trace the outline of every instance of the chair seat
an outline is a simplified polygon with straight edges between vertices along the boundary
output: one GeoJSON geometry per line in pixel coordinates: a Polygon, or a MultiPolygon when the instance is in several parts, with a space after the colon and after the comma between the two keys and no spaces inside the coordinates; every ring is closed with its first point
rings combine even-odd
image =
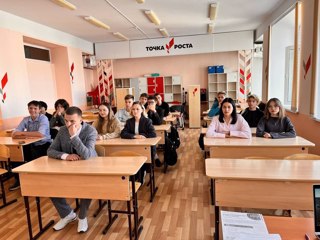
{"type": "Polygon", "coordinates": [[[4,175],[3,174],[7,173],[7,170],[0,168],[0,175],[4,175]]]}
{"type": "MultiPolygon", "coordinates": [[[[141,183],[139,182],[135,182],[135,191],[136,193],[139,189],[141,185],[141,183]]],[[[132,195],[132,183],[130,180],[129,184],[130,182],[130,195],[132,195]]]]}

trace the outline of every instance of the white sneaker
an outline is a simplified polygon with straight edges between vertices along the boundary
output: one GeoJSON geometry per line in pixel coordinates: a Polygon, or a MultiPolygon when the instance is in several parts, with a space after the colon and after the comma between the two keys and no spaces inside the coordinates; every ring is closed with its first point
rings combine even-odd
{"type": "Polygon", "coordinates": [[[72,210],[72,212],[68,214],[65,218],[60,219],[53,227],[54,230],[58,231],[62,229],[69,223],[76,220],[77,219],[77,215],[72,210]]]}
{"type": "Polygon", "coordinates": [[[77,228],[78,233],[84,232],[83,233],[87,231],[88,229],[88,225],[87,218],[83,218],[85,219],[79,219],[78,224],[78,230],[77,228]]]}

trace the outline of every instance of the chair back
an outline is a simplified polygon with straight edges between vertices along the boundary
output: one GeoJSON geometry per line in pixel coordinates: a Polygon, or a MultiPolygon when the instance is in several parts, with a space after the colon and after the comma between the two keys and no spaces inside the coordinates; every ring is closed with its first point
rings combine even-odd
{"type": "Polygon", "coordinates": [[[8,147],[2,144],[0,144],[0,161],[8,161],[10,157],[10,151],[8,147]]]}
{"type": "Polygon", "coordinates": [[[112,153],[108,156],[142,156],[141,154],[131,151],[117,151],[112,153]]]}

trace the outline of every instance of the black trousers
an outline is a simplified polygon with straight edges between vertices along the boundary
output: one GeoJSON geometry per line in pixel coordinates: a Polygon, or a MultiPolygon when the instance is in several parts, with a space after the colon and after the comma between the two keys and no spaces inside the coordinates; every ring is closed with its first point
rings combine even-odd
{"type": "MultiPolygon", "coordinates": [[[[41,145],[37,145],[31,144],[23,146],[24,162],[11,162],[11,168],[14,168],[22,165],[26,162],[32,161],[33,160],[42,156],[46,156],[47,154],[47,150],[49,147],[51,143],[47,142],[47,143],[41,145]]],[[[14,173],[14,175],[17,181],[19,181],[19,175],[16,173],[14,173]]]]}

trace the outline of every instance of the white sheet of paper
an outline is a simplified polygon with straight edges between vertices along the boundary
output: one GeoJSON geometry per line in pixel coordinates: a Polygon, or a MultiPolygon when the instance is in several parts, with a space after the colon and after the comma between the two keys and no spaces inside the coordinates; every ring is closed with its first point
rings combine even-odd
{"type": "Polygon", "coordinates": [[[254,240],[281,240],[280,235],[276,234],[269,234],[263,217],[261,214],[253,213],[243,213],[237,212],[221,211],[221,217],[223,236],[223,240],[249,240],[247,239],[254,240]]]}

